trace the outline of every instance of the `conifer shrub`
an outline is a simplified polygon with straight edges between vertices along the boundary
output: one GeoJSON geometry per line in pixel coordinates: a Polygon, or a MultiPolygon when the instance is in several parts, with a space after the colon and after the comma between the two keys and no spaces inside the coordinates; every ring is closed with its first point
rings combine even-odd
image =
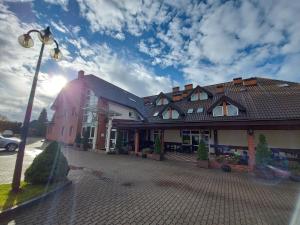
{"type": "Polygon", "coordinates": [[[208,149],[204,141],[203,142],[202,138],[198,146],[197,153],[197,159],[200,160],[208,160],[208,149]]]}
{"type": "Polygon", "coordinates": [[[261,134],[259,136],[259,143],[257,144],[255,156],[256,165],[259,166],[264,166],[270,163],[271,161],[272,153],[269,148],[266,139],[265,135],[261,134]]]}

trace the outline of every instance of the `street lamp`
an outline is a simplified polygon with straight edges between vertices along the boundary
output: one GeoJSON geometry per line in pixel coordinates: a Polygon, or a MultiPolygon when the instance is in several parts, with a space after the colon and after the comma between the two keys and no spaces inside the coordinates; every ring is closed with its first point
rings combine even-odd
{"type": "Polygon", "coordinates": [[[33,81],[29,98],[25,116],[21,133],[21,141],[17,155],[12,185],[12,190],[17,193],[19,190],[21,178],[23,160],[26,142],[26,138],[27,138],[32,109],[35,92],[41,63],[43,53],[45,45],[49,45],[55,43],[56,47],[50,52],[51,57],[56,61],[58,61],[62,58],[62,54],[59,48],[57,41],[54,39],[49,27],[45,28],[47,29],[41,31],[33,29],[29,31],[25,34],[19,36],[18,40],[19,44],[25,48],[33,47],[34,42],[30,35],[32,33],[37,33],[39,39],[42,43],[39,56],[33,81]]]}

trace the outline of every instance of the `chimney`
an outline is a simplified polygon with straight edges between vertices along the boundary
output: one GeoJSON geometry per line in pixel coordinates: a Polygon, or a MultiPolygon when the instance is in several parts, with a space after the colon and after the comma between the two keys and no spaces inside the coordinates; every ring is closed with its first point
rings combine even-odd
{"type": "Polygon", "coordinates": [[[177,87],[173,87],[172,90],[173,93],[178,92],[180,89],[178,85],[177,87]]]}
{"type": "Polygon", "coordinates": [[[182,98],[182,94],[179,92],[175,93],[173,93],[172,97],[173,101],[180,101],[182,98]]]}
{"type": "Polygon", "coordinates": [[[185,90],[192,90],[193,88],[193,84],[186,84],[185,86],[185,90]]]}
{"type": "Polygon", "coordinates": [[[239,85],[243,83],[242,77],[236,77],[238,78],[234,78],[233,81],[234,85],[239,85]]]}
{"type": "Polygon", "coordinates": [[[85,71],[81,70],[79,71],[78,72],[78,79],[83,79],[84,77],[84,72],[85,71]]]}
{"type": "Polygon", "coordinates": [[[257,84],[257,79],[254,77],[246,79],[243,80],[243,85],[246,86],[256,86],[257,84]]]}
{"type": "Polygon", "coordinates": [[[224,91],[225,89],[223,84],[219,84],[221,85],[217,85],[217,91],[216,89],[217,93],[224,93],[224,91]]]}

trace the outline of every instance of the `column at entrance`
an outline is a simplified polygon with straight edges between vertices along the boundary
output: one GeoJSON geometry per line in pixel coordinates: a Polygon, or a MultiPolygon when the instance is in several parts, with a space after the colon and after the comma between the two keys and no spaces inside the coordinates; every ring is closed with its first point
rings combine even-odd
{"type": "Polygon", "coordinates": [[[110,152],[110,140],[112,125],[112,118],[109,118],[107,126],[106,137],[106,143],[105,148],[107,153],[110,152]]]}
{"type": "Polygon", "coordinates": [[[250,128],[247,132],[248,149],[248,155],[249,157],[248,162],[248,166],[249,172],[252,172],[254,170],[255,162],[255,148],[254,135],[254,131],[251,129],[250,128]]]}
{"type": "Polygon", "coordinates": [[[135,153],[137,154],[140,150],[139,151],[140,139],[139,131],[137,128],[135,131],[134,141],[134,145],[135,153]]]}

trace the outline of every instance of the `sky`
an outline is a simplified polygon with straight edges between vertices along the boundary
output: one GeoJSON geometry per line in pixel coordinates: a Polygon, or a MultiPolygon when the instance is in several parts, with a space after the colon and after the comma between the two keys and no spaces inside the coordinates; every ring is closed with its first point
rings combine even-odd
{"type": "Polygon", "coordinates": [[[21,1],[11,0],[0,0],[0,44],[1,48],[0,61],[0,113],[12,120],[22,121],[29,94],[41,44],[37,36],[33,33],[34,47],[29,49],[22,48],[17,41],[18,36],[32,29],[42,30],[49,25],[62,51],[64,57],[62,61],[56,62],[52,60],[49,53],[54,46],[46,46],[43,57],[33,111],[32,118],[36,118],[44,106],[51,117],[50,107],[65,82],[77,78],[78,70],[84,70],[86,74],[94,74],[141,97],[171,91],[172,86],[183,86],[188,83],[201,86],[229,81],[236,77],[248,78],[256,76],[300,82],[300,0],[294,0],[227,0],[167,0],[163,1],[153,0],[26,0],[21,1]]]}

